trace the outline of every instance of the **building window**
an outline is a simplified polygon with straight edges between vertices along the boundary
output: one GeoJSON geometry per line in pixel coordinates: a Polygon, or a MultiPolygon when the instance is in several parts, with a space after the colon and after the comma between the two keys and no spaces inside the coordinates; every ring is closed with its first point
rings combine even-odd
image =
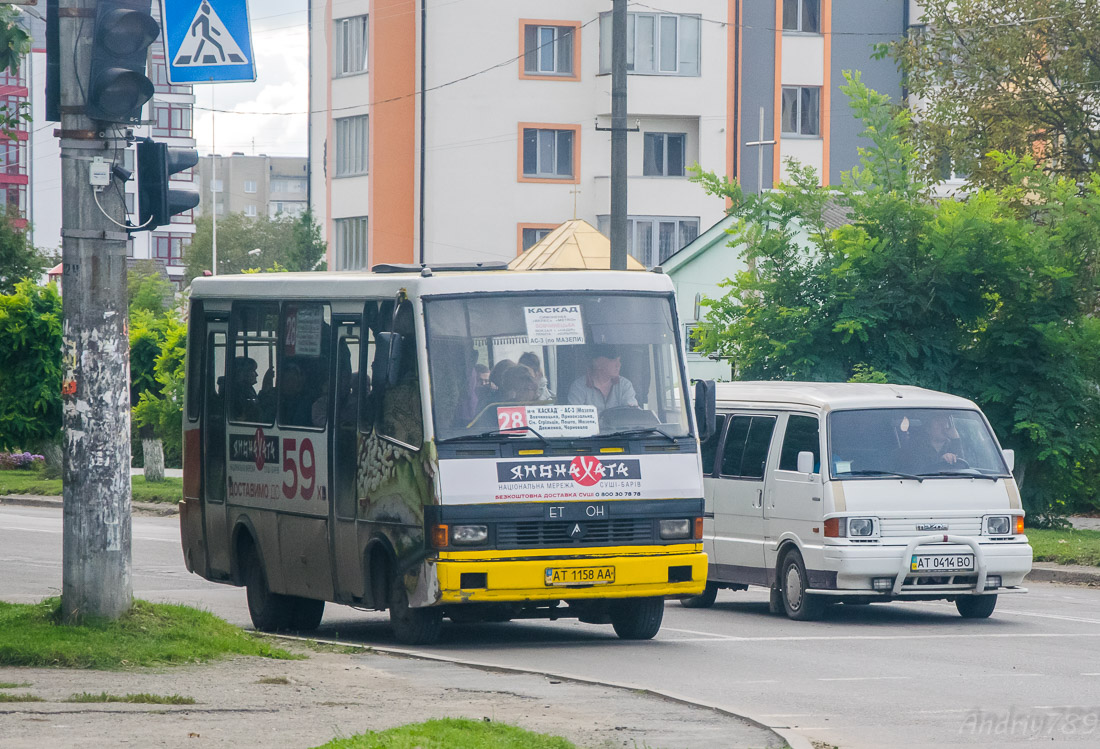
{"type": "Polygon", "coordinates": [[[175,224],[194,224],[194,210],[189,210],[178,214],[175,214],[170,217],[170,223],[175,224]]]}
{"type": "Polygon", "coordinates": [[[554,230],[549,228],[522,227],[522,251],[526,251],[543,239],[554,230]]]}
{"type": "Polygon", "coordinates": [[[685,323],[685,342],[688,354],[694,358],[699,358],[703,356],[707,353],[702,344],[702,339],[706,331],[704,323],[685,323]]]}
{"type": "Polygon", "coordinates": [[[217,193],[222,192],[223,188],[223,181],[220,179],[211,179],[211,191],[217,193]]]}
{"type": "Polygon", "coordinates": [[[334,270],[360,270],[367,269],[369,264],[368,249],[368,237],[367,233],[368,217],[355,217],[334,220],[335,235],[334,252],[334,270]]]}
{"type": "Polygon", "coordinates": [[[781,120],[782,134],[787,135],[816,136],[820,135],[820,101],[821,91],[820,87],[782,87],[782,107],[781,120]]]}
{"type": "Polygon", "coordinates": [[[246,206],[245,215],[249,217],[257,217],[257,209],[255,205],[250,204],[246,206]]]}
{"type": "MultiPolygon", "coordinates": [[[[700,75],[700,16],[653,13],[627,13],[627,71],[636,74],[694,76],[700,75]]],[[[600,16],[600,73],[611,73],[611,12],[605,12],[600,16]]]]}
{"type": "Polygon", "coordinates": [[[574,167],[575,139],[578,131],[574,129],[559,129],[524,127],[522,131],[522,173],[524,178],[549,179],[572,179],[576,176],[574,167]]]}
{"type": "Polygon", "coordinates": [[[135,214],[135,197],[134,193],[130,192],[126,192],[124,195],[125,201],[125,207],[127,214],[135,214]]]}
{"type": "Polygon", "coordinates": [[[188,85],[174,85],[169,82],[168,77],[168,71],[165,59],[162,57],[152,57],[150,60],[150,69],[151,73],[150,77],[158,92],[163,93],[186,94],[192,93],[192,86],[188,85]]]}
{"type": "Polygon", "coordinates": [[[368,174],[368,144],[369,132],[367,115],[355,116],[335,119],[335,136],[336,140],[335,157],[335,177],[368,174]]]}
{"type": "Polygon", "coordinates": [[[685,173],[685,159],[686,133],[644,133],[644,149],[643,176],[669,176],[682,177],[685,173]]]}
{"type": "MultiPolygon", "coordinates": [[[[629,216],[628,221],[627,248],[629,254],[648,267],[659,265],[696,238],[699,231],[699,217],[643,216],[629,216]]],[[[605,235],[610,235],[610,215],[599,215],[598,220],[598,229],[605,235]]]]}
{"type": "Polygon", "coordinates": [[[580,50],[575,41],[579,25],[545,25],[533,23],[524,23],[522,30],[524,42],[523,73],[528,76],[552,76],[575,77],[577,66],[574,53],[580,50]]]}
{"type": "Polygon", "coordinates": [[[368,34],[368,15],[362,15],[338,20],[335,23],[335,51],[334,69],[336,77],[358,74],[367,71],[368,34]]]}
{"type": "Polygon", "coordinates": [[[192,134],[192,112],[190,104],[180,106],[164,104],[155,104],[153,108],[153,115],[152,136],[183,137],[190,138],[192,134]]]}
{"type": "Polygon", "coordinates": [[[154,233],[152,238],[153,244],[153,257],[169,266],[183,266],[183,253],[186,246],[190,245],[191,235],[169,234],[154,233]]]}
{"type": "Polygon", "coordinates": [[[820,0],[783,0],[783,30],[788,31],[794,31],[808,33],[820,33],[820,0]]]}
{"type": "Polygon", "coordinates": [[[255,180],[244,180],[244,193],[256,193],[257,189],[257,184],[255,180]]]}

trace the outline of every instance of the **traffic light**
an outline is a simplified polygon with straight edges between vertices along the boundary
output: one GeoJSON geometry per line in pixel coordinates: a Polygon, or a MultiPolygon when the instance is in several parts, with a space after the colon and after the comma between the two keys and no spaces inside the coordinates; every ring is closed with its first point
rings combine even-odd
{"type": "Polygon", "coordinates": [[[88,117],[96,121],[135,124],[140,121],[141,107],[154,95],[154,85],[145,74],[148,48],[159,36],[160,26],[150,13],[151,0],[99,0],[96,7],[93,48],[85,111],[88,117]]]}
{"type": "Polygon", "coordinates": [[[198,152],[193,149],[169,148],[166,144],[155,142],[150,139],[141,139],[137,143],[138,204],[139,230],[151,230],[169,223],[172,216],[194,208],[200,201],[199,192],[193,188],[170,188],[169,181],[171,175],[192,167],[198,163],[198,152]]]}

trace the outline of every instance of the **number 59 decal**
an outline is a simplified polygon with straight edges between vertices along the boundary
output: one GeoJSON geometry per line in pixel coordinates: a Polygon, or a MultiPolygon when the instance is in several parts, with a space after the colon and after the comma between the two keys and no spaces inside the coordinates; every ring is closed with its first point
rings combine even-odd
{"type": "Polygon", "coordinates": [[[303,438],[299,449],[297,439],[289,438],[283,438],[284,452],[282,465],[284,474],[284,482],[282,487],[283,495],[288,499],[294,499],[300,493],[302,499],[308,500],[312,498],[316,487],[316,464],[314,450],[311,439],[303,438]],[[290,474],[289,484],[286,479],[286,473],[290,474]],[[302,480],[299,487],[299,475],[302,480]],[[297,452],[297,461],[294,457],[297,452]]]}

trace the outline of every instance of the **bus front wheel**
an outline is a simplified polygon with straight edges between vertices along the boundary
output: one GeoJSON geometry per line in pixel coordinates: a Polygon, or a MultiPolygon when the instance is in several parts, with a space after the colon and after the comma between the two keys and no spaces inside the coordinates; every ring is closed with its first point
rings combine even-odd
{"type": "Polygon", "coordinates": [[[429,645],[435,643],[440,637],[442,625],[442,610],[436,607],[411,608],[409,604],[408,595],[403,576],[399,576],[390,583],[389,608],[390,621],[394,636],[401,643],[407,645],[429,645]]]}
{"type": "Polygon", "coordinates": [[[619,638],[627,640],[645,640],[652,639],[660,629],[663,620],[664,606],[664,598],[648,598],[628,599],[613,604],[610,614],[612,626],[619,638]]]}
{"type": "Polygon", "coordinates": [[[715,602],[718,590],[717,584],[712,582],[707,582],[705,589],[701,594],[680,599],[681,605],[687,608],[710,608],[715,602]]]}

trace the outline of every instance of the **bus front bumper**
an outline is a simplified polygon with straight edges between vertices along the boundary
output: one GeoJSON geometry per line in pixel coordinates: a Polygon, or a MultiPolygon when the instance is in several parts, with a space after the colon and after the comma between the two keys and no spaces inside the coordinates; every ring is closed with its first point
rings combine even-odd
{"type": "Polygon", "coordinates": [[[699,543],[659,548],[660,554],[652,547],[617,548],[613,552],[604,554],[594,549],[580,556],[575,549],[539,550],[538,554],[522,555],[516,552],[461,552],[441,553],[439,560],[425,562],[433,567],[438,584],[438,603],[513,602],[643,597],[680,597],[700,594],[705,587],[707,572],[707,557],[699,543]]]}

